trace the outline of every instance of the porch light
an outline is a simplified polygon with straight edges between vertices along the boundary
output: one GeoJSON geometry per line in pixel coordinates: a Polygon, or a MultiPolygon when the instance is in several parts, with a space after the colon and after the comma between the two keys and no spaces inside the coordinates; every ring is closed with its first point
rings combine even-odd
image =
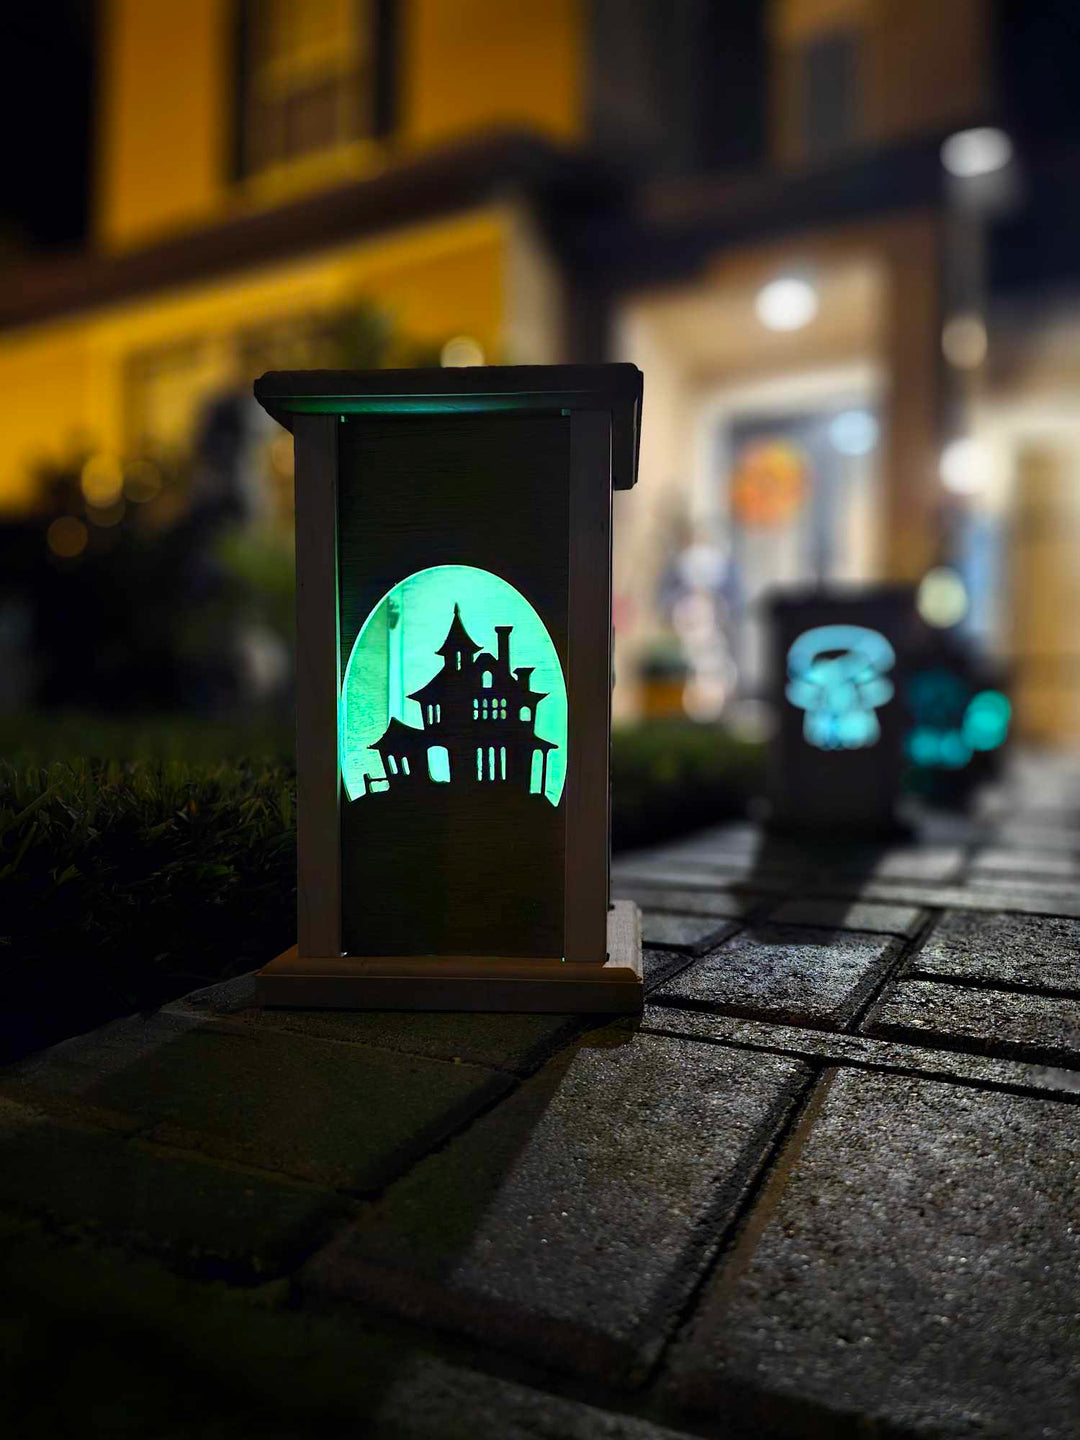
{"type": "Polygon", "coordinates": [[[1013,145],[1008,135],[996,127],[978,127],[954,133],[944,142],[940,151],[942,164],[951,175],[961,179],[971,179],[1001,171],[1013,157],[1013,145]]]}
{"type": "Polygon", "coordinates": [[[819,298],[816,288],[807,279],[789,274],[770,281],[758,291],[755,301],[755,311],[760,322],[768,329],[782,332],[798,330],[811,322],[819,311],[819,298]]]}

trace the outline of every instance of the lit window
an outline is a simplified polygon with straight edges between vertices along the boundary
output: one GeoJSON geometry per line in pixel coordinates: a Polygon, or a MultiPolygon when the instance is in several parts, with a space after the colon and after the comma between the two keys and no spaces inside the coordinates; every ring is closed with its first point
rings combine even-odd
{"type": "Polygon", "coordinates": [[[479,718],[480,710],[480,703],[478,698],[473,698],[473,714],[474,720],[479,718]]]}
{"type": "Polygon", "coordinates": [[[403,757],[401,763],[403,772],[406,776],[410,774],[410,767],[408,757],[403,757]]]}
{"type": "Polygon", "coordinates": [[[374,0],[244,0],[241,6],[242,30],[239,169],[247,176],[307,155],[336,150],[364,137],[373,137],[386,126],[376,89],[379,79],[375,55],[376,33],[374,0]]]}
{"type": "Polygon", "coordinates": [[[451,777],[450,773],[449,752],[445,746],[430,746],[427,753],[428,761],[428,775],[433,782],[442,783],[449,783],[451,777]]]}
{"type": "Polygon", "coordinates": [[[495,747],[491,745],[488,749],[488,777],[490,781],[495,781],[495,747]]]}
{"type": "Polygon", "coordinates": [[[501,779],[506,781],[507,775],[506,748],[505,747],[500,747],[500,765],[501,779]]]}
{"type": "Polygon", "coordinates": [[[492,688],[493,680],[492,672],[488,670],[485,670],[482,675],[481,683],[483,688],[488,689],[492,688]]]}
{"type": "Polygon", "coordinates": [[[483,781],[483,751],[482,747],[478,747],[476,751],[477,769],[477,780],[483,781]]]}
{"type": "Polygon", "coordinates": [[[522,721],[527,722],[531,720],[532,716],[531,708],[528,706],[522,706],[519,711],[519,720],[522,721]]]}
{"type": "Polygon", "coordinates": [[[392,774],[396,775],[398,773],[398,769],[396,759],[392,756],[387,756],[387,762],[392,774]]]}

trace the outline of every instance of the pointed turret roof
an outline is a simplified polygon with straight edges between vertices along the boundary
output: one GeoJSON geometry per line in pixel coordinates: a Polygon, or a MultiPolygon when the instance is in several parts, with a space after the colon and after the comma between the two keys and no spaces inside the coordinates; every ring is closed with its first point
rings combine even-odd
{"type": "Polygon", "coordinates": [[[377,741],[370,744],[367,748],[381,751],[384,746],[392,745],[396,748],[406,746],[415,741],[424,739],[423,731],[409,725],[395,717],[391,717],[383,734],[377,741]]]}
{"type": "Polygon", "coordinates": [[[435,652],[445,657],[457,651],[468,653],[471,659],[482,647],[474,642],[468,634],[461,619],[459,605],[455,602],[453,618],[443,645],[435,652]]]}

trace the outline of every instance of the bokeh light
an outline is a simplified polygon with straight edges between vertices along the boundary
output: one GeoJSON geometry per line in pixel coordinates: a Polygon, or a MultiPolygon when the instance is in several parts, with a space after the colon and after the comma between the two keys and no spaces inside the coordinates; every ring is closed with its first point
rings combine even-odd
{"type": "Polygon", "coordinates": [[[963,723],[963,736],[973,750],[988,751],[1000,747],[1007,737],[1011,716],[1011,704],[1005,695],[995,689],[980,692],[972,698],[965,712],[963,723]]]}
{"type": "Polygon", "coordinates": [[[988,347],[987,331],[984,322],[977,314],[961,314],[952,317],[945,323],[942,333],[942,350],[947,362],[956,368],[968,370],[977,369],[985,360],[988,347]]]}
{"type": "Polygon", "coordinates": [[[478,341],[471,337],[462,335],[452,338],[442,347],[440,358],[441,364],[444,368],[461,368],[484,365],[484,352],[478,341]]]}
{"type": "Polygon", "coordinates": [[[80,482],[83,496],[90,505],[106,508],[120,500],[124,485],[124,477],[122,467],[116,457],[103,453],[99,453],[88,458],[81,471],[80,482]]]}
{"type": "Polygon", "coordinates": [[[51,523],[46,533],[46,541],[49,549],[56,557],[67,559],[74,558],[81,554],[86,547],[88,540],[88,531],[84,523],[75,516],[60,516],[51,523]]]}
{"type": "Polygon", "coordinates": [[[975,494],[984,489],[989,481],[991,462],[989,452],[981,442],[971,437],[963,437],[952,441],[943,448],[940,464],[940,476],[945,488],[956,494],[966,495],[975,494]]]}
{"type": "Polygon", "coordinates": [[[770,330],[786,332],[802,328],[811,322],[818,313],[819,301],[816,289],[807,279],[796,276],[785,276],[773,280],[760,289],[755,300],[755,311],[760,322],[770,330]]]}
{"type": "Polygon", "coordinates": [[[139,505],[150,501],[160,493],[162,486],[162,477],[159,468],[150,461],[138,460],[128,465],[124,474],[123,489],[124,498],[139,505]]]}
{"type": "Polygon", "coordinates": [[[969,605],[967,590],[960,575],[950,567],[941,566],[931,569],[923,578],[918,588],[916,602],[918,613],[925,623],[936,628],[947,628],[958,624],[966,615],[969,605]]]}
{"type": "Polygon", "coordinates": [[[126,507],[122,499],[114,504],[102,507],[96,506],[88,507],[87,515],[92,524],[101,528],[110,528],[120,523],[126,511],[126,507]]]}
{"type": "Polygon", "coordinates": [[[955,133],[944,142],[940,152],[943,166],[953,176],[964,179],[990,174],[1003,169],[1013,157],[1013,144],[1005,132],[995,127],[978,127],[955,133]]]}
{"type": "Polygon", "coordinates": [[[880,431],[878,421],[870,412],[863,410],[849,410],[836,416],[829,426],[829,439],[836,450],[845,455],[856,457],[871,453],[878,443],[880,431]]]}

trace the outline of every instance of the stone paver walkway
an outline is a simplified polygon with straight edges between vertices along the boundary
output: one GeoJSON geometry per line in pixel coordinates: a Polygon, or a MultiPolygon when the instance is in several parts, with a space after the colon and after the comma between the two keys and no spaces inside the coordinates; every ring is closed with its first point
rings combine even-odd
{"type": "Polygon", "coordinates": [[[614,888],[644,907],[649,1002],[642,1021],[605,1024],[559,1016],[362,1015],[257,1011],[247,977],[73,1040],[0,1072],[0,1434],[22,1436],[200,1437],[333,1435],[501,1440],[672,1440],[679,1436],[1080,1436],[1080,769],[1028,760],[970,821],[933,819],[905,843],[878,850],[774,840],[741,823],[619,860],[614,888]]]}

